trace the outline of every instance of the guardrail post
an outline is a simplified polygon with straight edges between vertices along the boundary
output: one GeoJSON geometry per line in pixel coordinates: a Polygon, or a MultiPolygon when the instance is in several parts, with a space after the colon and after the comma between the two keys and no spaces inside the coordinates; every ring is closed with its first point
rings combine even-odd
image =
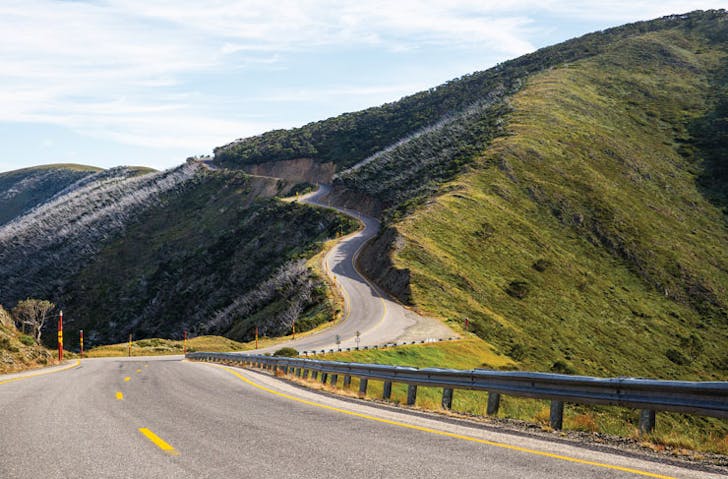
{"type": "Polygon", "coordinates": [[[316,370],[312,370],[311,373],[311,379],[313,380],[317,380],[318,376],[318,371],[316,370]]]}
{"type": "Polygon", "coordinates": [[[321,377],[321,383],[326,385],[328,377],[328,373],[324,372],[322,372],[321,377]]]}
{"type": "Polygon", "coordinates": [[[282,370],[283,375],[288,375],[288,366],[284,366],[283,365],[282,370]]]}
{"type": "Polygon", "coordinates": [[[359,393],[358,394],[360,398],[362,398],[366,396],[367,389],[368,383],[368,379],[366,378],[361,378],[360,381],[359,393]]]}
{"type": "Polygon", "coordinates": [[[640,411],[639,428],[640,434],[647,434],[653,432],[655,428],[656,420],[656,413],[654,410],[644,409],[640,411]]]}
{"type": "Polygon", "coordinates": [[[304,369],[303,372],[303,379],[307,379],[309,375],[309,371],[308,369],[304,369]]]}
{"type": "Polygon", "coordinates": [[[443,388],[442,398],[441,403],[443,409],[450,410],[452,406],[453,394],[453,389],[451,388],[443,388]]]}
{"type": "Polygon", "coordinates": [[[349,388],[351,383],[351,376],[349,375],[345,375],[344,378],[342,387],[345,389],[349,388]]]}
{"type": "Polygon", "coordinates": [[[338,374],[332,374],[330,383],[332,387],[336,388],[337,386],[338,378],[338,374]]]}
{"type": "Polygon", "coordinates": [[[416,401],[417,388],[417,384],[410,384],[409,386],[408,384],[407,401],[407,405],[414,405],[416,401]]]}
{"type": "Polygon", "coordinates": [[[392,381],[384,381],[383,386],[383,392],[382,399],[387,400],[391,399],[392,385],[392,381]]]}
{"type": "Polygon", "coordinates": [[[298,367],[296,368],[295,369],[295,376],[300,378],[301,376],[301,369],[302,368],[298,367]]]}
{"type": "Polygon", "coordinates": [[[561,430],[563,425],[563,416],[564,402],[556,400],[552,400],[550,406],[550,425],[552,429],[557,430],[561,430]]]}
{"type": "Polygon", "coordinates": [[[486,413],[489,417],[497,414],[499,409],[500,403],[500,393],[492,392],[488,392],[488,396],[487,403],[486,413]]]}

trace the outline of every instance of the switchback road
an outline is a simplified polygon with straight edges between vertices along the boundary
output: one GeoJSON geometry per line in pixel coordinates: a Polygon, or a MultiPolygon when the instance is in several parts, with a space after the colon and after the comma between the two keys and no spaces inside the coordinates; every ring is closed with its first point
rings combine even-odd
{"type": "Polygon", "coordinates": [[[356,268],[356,258],[363,245],[377,234],[380,226],[378,220],[353,210],[335,207],[329,204],[326,198],[330,192],[329,185],[321,185],[315,193],[301,197],[300,201],[314,205],[328,207],[358,219],[364,226],[361,230],[342,239],[328,252],[324,259],[324,268],[343,293],[346,304],[345,317],[340,323],[314,334],[266,348],[261,348],[257,352],[271,352],[285,346],[293,347],[300,351],[337,348],[336,337],[340,337],[340,348],[356,347],[356,332],[360,331],[360,346],[379,345],[390,342],[434,339],[452,337],[456,336],[454,332],[437,320],[421,316],[405,308],[382,292],[365,278],[356,268]]]}
{"type": "Polygon", "coordinates": [[[0,375],[0,477],[4,479],[46,478],[286,478],[438,478],[556,478],[560,479],[668,477],[714,479],[721,476],[616,454],[546,441],[533,437],[494,431],[466,422],[440,419],[313,392],[258,372],[162,357],[84,360],[71,369],[8,382],[0,375]]]}

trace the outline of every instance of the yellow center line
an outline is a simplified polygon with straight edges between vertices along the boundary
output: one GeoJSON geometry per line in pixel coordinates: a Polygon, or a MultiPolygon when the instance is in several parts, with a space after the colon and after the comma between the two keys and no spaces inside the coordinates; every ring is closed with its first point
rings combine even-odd
{"type": "Polygon", "coordinates": [[[125,378],[124,376],[124,382],[128,382],[132,379],[131,378],[130,376],[126,376],[125,378]]]}
{"type": "Polygon", "coordinates": [[[368,420],[433,434],[462,440],[520,452],[538,456],[551,458],[584,465],[630,473],[641,476],[663,479],[676,479],[676,478],[631,468],[585,460],[568,456],[546,452],[478,438],[400,422],[381,418],[318,403],[300,398],[276,391],[256,383],[238,373],[233,369],[223,366],[214,365],[227,371],[249,385],[261,390],[277,396],[308,405],[368,420]]]}
{"type": "Polygon", "coordinates": [[[123,400],[124,398],[123,393],[119,391],[117,391],[116,394],[116,399],[119,400],[123,400]]]}
{"type": "Polygon", "coordinates": [[[136,372],[137,373],[141,373],[141,369],[137,369],[136,372]]]}
{"type": "Polygon", "coordinates": [[[141,433],[148,439],[163,451],[171,455],[179,455],[179,452],[173,447],[158,436],[150,430],[146,428],[139,428],[139,432],[141,433]]]}
{"type": "Polygon", "coordinates": [[[77,361],[73,364],[63,368],[50,371],[47,371],[34,374],[27,375],[4,380],[0,380],[0,384],[4,384],[31,378],[46,375],[55,373],[69,370],[80,366],[80,360],[75,360],[77,361]]]}

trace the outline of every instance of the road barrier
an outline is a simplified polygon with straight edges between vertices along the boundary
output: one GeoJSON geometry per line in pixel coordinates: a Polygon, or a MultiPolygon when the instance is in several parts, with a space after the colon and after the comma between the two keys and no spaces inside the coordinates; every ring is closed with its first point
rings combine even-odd
{"type": "Polygon", "coordinates": [[[495,371],[478,369],[460,370],[429,368],[422,369],[374,364],[351,363],[235,353],[196,352],[185,355],[189,359],[239,365],[266,369],[303,378],[316,379],[321,372],[321,381],[325,383],[330,376],[332,386],[337,387],[338,376],[343,376],[343,387],[349,388],[352,377],[360,377],[359,396],[365,397],[369,379],[384,381],[383,399],[390,399],[392,382],[408,384],[407,405],[415,404],[418,386],[443,388],[442,405],[446,410],[451,408],[453,395],[455,389],[487,391],[488,395],[486,412],[489,416],[497,414],[502,394],[530,398],[550,400],[550,424],[553,429],[562,429],[564,403],[609,405],[640,409],[639,430],[644,433],[654,431],[656,411],[668,411],[724,418],[728,418],[728,382],[666,381],[623,377],[617,378],[602,378],[544,373],[495,371]]]}
{"type": "Polygon", "coordinates": [[[320,354],[339,352],[343,352],[376,349],[419,344],[426,344],[440,342],[457,340],[462,339],[459,337],[450,337],[446,338],[431,338],[420,340],[403,341],[398,343],[396,342],[390,342],[378,345],[369,345],[343,348],[339,347],[319,350],[304,350],[299,353],[299,356],[306,356],[320,354]]]}

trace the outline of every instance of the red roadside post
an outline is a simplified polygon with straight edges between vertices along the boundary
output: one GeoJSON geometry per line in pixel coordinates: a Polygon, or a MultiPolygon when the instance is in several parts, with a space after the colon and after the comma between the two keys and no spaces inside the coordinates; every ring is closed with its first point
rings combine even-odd
{"type": "Polygon", "coordinates": [[[58,325],[58,360],[61,361],[63,360],[63,313],[61,309],[59,316],[58,325]]]}
{"type": "Polygon", "coordinates": [[[255,340],[256,344],[255,349],[258,349],[258,327],[256,324],[255,335],[255,340]]]}
{"type": "Polygon", "coordinates": [[[128,349],[128,356],[131,357],[132,341],[132,335],[130,332],[129,336],[128,349]]]}
{"type": "Polygon", "coordinates": [[[187,330],[184,330],[183,337],[183,354],[186,355],[187,351],[187,337],[188,333],[187,330]]]}
{"type": "Polygon", "coordinates": [[[84,341],[83,330],[80,330],[80,355],[82,359],[84,355],[84,341]]]}
{"type": "Polygon", "coordinates": [[[295,320],[293,320],[292,325],[292,339],[295,340],[295,332],[296,334],[295,325],[295,320]]]}

